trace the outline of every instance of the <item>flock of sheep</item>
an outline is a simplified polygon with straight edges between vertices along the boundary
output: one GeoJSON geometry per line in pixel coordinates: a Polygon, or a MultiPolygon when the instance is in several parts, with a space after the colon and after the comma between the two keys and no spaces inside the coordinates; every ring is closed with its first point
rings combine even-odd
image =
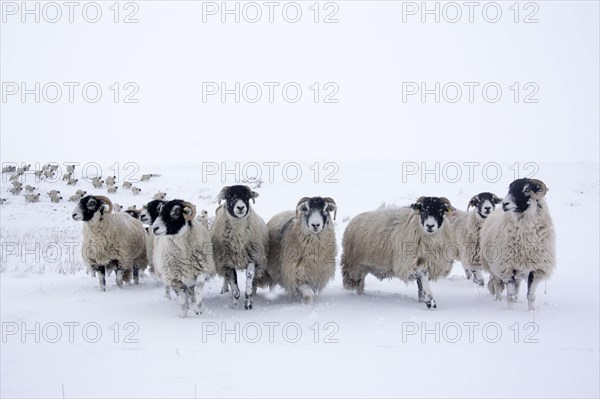
{"type": "MultiPolygon", "coordinates": [[[[203,313],[203,288],[207,280],[217,274],[224,279],[222,293],[231,291],[232,306],[237,306],[241,294],[236,271],[245,271],[244,308],[252,309],[257,288],[282,286],[289,295],[299,296],[309,305],[334,277],[337,251],[334,223],[337,211],[336,201],[327,197],[302,197],[294,209],[277,214],[266,224],[252,206],[259,194],[246,185],[225,186],[217,196],[219,205],[213,220],[205,210],[198,215],[194,204],[181,200],[166,201],[163,195],[151,201],[140,210],[131,209],[127,212],[114,212],[111,200],[104,196],[87,195],[80,199],[72,214],[73,220],[84,221],[82,253],[84,261],[98,278],[102,291],[106,286],[106,275],[115,272],[117,286],[132,279],[137,285],[140,271],[147,269],[165,283],[167,296],[172,289],[177,295],[181,317],[186,317],[191,306],[196,314],[203,313]]],[[[470,200],[466,212],[455,209],[445,197],[421,197],[407,207],[386,206],[357,215],[348,224],[343,234],[341,264],[344,288],[363,294],[366,275],[371,274],[380,279],[397,277],[405,281],[417,280],[418,300],[430,308],[437,307],[429,282],[449,275],[454,261],[461,260],[468,278],[479,285],[484,285],[483,271],[489,273],[488,289],[499,300],[506,287],[509,308],[516,300],[521,280],[526,279],[529,309],[534,309],[536,288],[540,281],[549,277],[555,266],[555,241],[553,224],[544,198],[548,190],[541,180],[523,178],[513,181],[504,200],[487,191],[476,195],[470,200]],[[502,209],[494,209],[501,203],[502,209]]]]}

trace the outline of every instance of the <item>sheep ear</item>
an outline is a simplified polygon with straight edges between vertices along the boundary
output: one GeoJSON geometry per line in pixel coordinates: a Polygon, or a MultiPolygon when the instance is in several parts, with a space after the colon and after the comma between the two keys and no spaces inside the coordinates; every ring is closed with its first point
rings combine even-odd
{"type": "Polygon", "coordinates": [[[337,215],[337,206],[333,199],[328,197],[325,198],[326,202],[326,206],[325,210],[330,213],[333,212],[333,219],[335,222],[337,215]]]}
{"type": "Polygon", "coordinates": [[[218,205],[221,205],[221,201],[225,200],[226,198],[227,193],[229,189],[229,186],[226,186],[222,188],[217,197],[218,203],[218,205]]]}
{"type": "Polygon", "coordinates": [[[248,198],[252,199],[254,205],[255,201],[255,200],[258,196],[259,198],[259,193],[255,192],[256,191],[251,191],[250,193],[250,197],[248,198]]]}
{"type": "Polygon", "coordinates": [[[494,204],[498,204],[502,202],[502,199],[501,199],[495,195],[493,195],[493,200],[494,204]]]}
{"type": "Polygon", "coordinates": [[[414,210],[421,211],[422,207],[421,209],[421,203],[417,203],[419,202],[415,203],[414,203],[410,205],[410,208],[414,210]]]}

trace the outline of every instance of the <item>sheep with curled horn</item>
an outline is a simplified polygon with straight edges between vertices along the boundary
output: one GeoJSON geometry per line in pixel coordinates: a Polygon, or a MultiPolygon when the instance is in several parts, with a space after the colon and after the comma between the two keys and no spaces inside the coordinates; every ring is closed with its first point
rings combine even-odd
{"type": "Polygon", "coordinates": [[[300,296],[308,304],[313,304],[314,296],[322,291],[333,278],[335,273],[335,259],[337,251],[334,223],[337,212],[337,205],[331,197],[303,197],[298,202],[295,210],[287,211],[274,215],[267,224],[269,235],[269,253],[266,271],[258,282],[259,287],[281,285],[288,294],[300,296]]]}
{"type": "Polygon", "coordinates": [[[366,275],[371,274],[381,280],[387,278],[396,277],[406,281],[417,280],[419,302],[424,302],[428,308],[437,308],[429,283],[448,275],[457,256],[453,241],[453,236],[446,215],[454,210],[449,200],[443,197],[426,197],[422,196],[409,207],[383,206],[376,210],[359,214],[350,221],[344,232],[342,243],[343,249],[341,261],[344,288],[354,290],[359,294],[364,293],[366,275]]]}
{"type": "Polygon", "coordinates": [[[144,270],[147,266],[146,247],[146,233],[140,221],[124,213],[112,213],[113,205],[110,199],[104,196],[96,195],[89,195],[80,199],[78,203],[72,212],[72,219],[83,222],[82,257],[84,261],[93,272],[97,272],[101,291],[106,291],[106,272],[110,274],[112,270],[116,271],[116,283],[118,287],[123,287],[123,280],[127,281],[129,276],[133,274],[134,284],[139,284],[139,272],[144,270]]]}

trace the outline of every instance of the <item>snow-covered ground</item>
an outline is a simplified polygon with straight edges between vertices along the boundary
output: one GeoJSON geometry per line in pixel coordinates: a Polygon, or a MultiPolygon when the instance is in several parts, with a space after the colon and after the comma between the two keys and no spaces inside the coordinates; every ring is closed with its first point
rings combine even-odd
{"type": "MultiPolygon", "coordinates": [[[[449,278],[431,285],[439,307],[431,311],[417,301],[417,286],[396,280],[379,281],[369,276],[364,297],[342,289],[340,272],[311,307],[289,298],[279,288],[274,295],[260,289],[253,310],[231,309],[228,295],[220,295],[221,279],[213,278],[207,286],[205,315],[177,318],[177,303],[164,299],[162,286],[149,275],[137,286],[115,287],[114,278],[107,279],[107,292],[99,292],[97,280],[84,273],[79,250],[81,224],[70,219],[73,202],[51,203],[45,193],[56,188],[66,199],[78,188],[105,195],[105,189],[96,190],[82,178],[83,162],[76,171],[80,180],[77,186],[35,180],[31,173],[25,179],[42,193],[41,203],[25,204],[23,197],[9,195],[8,175],[2,175],[1,196],[9,200],[0,207],[1,236],[0,313],[2,324],[0,371],[2,397],[75,397],[330,396],[433,396],[498,397],[508,396],[599,397],[599,164],[568,164],[482,163],[470,167],[464,162],[341,161],[289,162],[274,165],[262,161],[194,164],[140,164],[132,177],[155,172],[161,176],[135,184],[143,190],[139,197],[121,189],[109,198],[125,206],[145,204],[159,189],[167,192],[170,199],[181,197],[214,214],[216,195],[223,185],[258,176],[262,179],[255,210],[266,220],[279,211],[293,208],[301,196],[312,195],[333,196],[339,207],[336,229],[338,244],[349,219],[384,202],[406,205],[421,195],[447,196],[456,207],[464,209],[472,195],[485,190],[504,196],[512,179],[533,173],[550,187],[547,197],[557,232],[557,270],[549,281],[539,287],[536,312],[528,312],[524,293],[511,311],[465,278],[460,263],[456,263],[449,278]],[[239,176],[220,173],[238,168],[239,176]]],[[[103,176],[116,174],[122,182],[129,170],[100,165],[103,176]]]]}

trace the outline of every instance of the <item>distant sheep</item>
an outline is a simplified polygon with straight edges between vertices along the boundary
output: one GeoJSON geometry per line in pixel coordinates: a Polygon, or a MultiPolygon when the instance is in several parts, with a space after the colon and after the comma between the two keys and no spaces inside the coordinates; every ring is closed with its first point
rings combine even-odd
{"type": "Polygon", "coordinates": [[[14,187],[13,187],[8,191],[14,195],[17,195],[21,193],[22,189],[21,187],[16,186],[14,187]]]}
{"type": "Polygon", "coordinates": [[[256,289],[257,278],[261,277],[267,261],[268,243],[269,236],[265,222],[250,206],[250,200],[254,201],[259,195],[247,186],[237,185],[224,187],[217,197],[220,205],[221,201],[226,201],[225,205],[217,209],[215,220],[211,230],[214,255],[217,273],[226,279],[222,292],[226,292],[230,287],[232,291],[232,305],[237,307],[240,291],[237,282],[237,269],[246,270],[245,309],[252,309],[253,303],[253,296],[256,289]]]}
{"type": "Polygon", "coordinates": [[[56,195],[50,197],[51,201],[51,202],[56,203],[60,202],[63,198],[62,196],[56,195]]]}
{"type": "Polygon", "coordinates": [[[510,184],[508,193],[502,202],[502,210],[497,210],[491,214],[483,225],[481,231],[482,265],[491,275],[488,287],[497,300],[501,300],[502,288],[507,287],[507,301],[510,308],[516,300],[521,279],[527,279],[529,309],[534,311],[537,285],[543,280],[549,278],[556,265],[555,242],[555,231],[547,204],[544,198],[549,189],[541,180],[522,178],[514,181],[510,184]]]}
{"type": "Polygon", "coordinates": [[[71,196],[70,195],[69,200],[71,202],[76,202],[80,201],[83,196],[81,195],[75,194],[71,196]]]}
{"type": "Polygon", "coordinates": [[[78,179],[76,179],[70,178],[69,180],[68,178],[67,185],[76,185],[78,181],[78,179]]]}
{"type": "Polygon", "coordinates": [[[153,196],[154,201],[155,200],[160,200],[164,201],[166,197],[166,193],[159,191],[153,196]]]}
{"type": "Polygon", "coordinates": [[[30,203],[39,202],[41,194],[39,193],[35,194],[25,194],[24,197],[27,203],[30,203]]]}
{"type": "Polygon", "coordinates": [[[72,179],[73,175],[74,174],[70,172],[66,172],[68,173],[63,174],[62,179],[63,181],[67,181],[72,179]]]}
{"type": "Polygon", "coordinates": [[[3,198],[0,198],[0,205],[3,205],[6,201],[7,203],[7,199],[3,198]]]}
{"type": "Polygon", "coordinates": [[[78,189],[75,194],[78,195],[82,196],[82,197],[86,195],[87,193],[88,192],[80,189],[78,189]]]}
{"type": "Polygon", "coordinates": [[[263,276],[258,283],[259,287],[268,285],[272,287],[277,284],[285,288],[286,292],[291,295],[300,295],[307,304],[312,304],[314,295],[322,291],[328,283],[334,277],[336,264],[335,259],[337,251],[335,233],[331,213],[337,214],[337,207],[335,201],[328,197],[305,197],[299,200],[295,211],[288,211],[277,214],[267,223],[269,234],[269,253],[267,267],[263,276]]]}
{"type": "Polygon", "coordinates": [[[116,181],[116,176],[110,176],[106,178],[106,182],[107,186],[114,186],[116,181]]]}
{"type": "Polygon", "coordinates": [[[132,183],[127,181],[126,181],[122,184],[122,188],[127,189],[131,189],[132,185],[132,183]]]}
{"type": "Polygon", "coordinates": [[[96,177],[92,179],[92,183],[93,187],[97,189],[102,188],[103,184],[104,184],[104,180],[102,180],[99,178],[96,177]]]}
{"type": "Polygon", "coordinates": [[[117,212],[121,212],[123,208],[123,206],[117,203],[114,203],[114,211],[117,212]]]}
{"type": "Polygon", "coordinates": [[[107,192],[110,193],[117,193],[117,191],[118,187],[116,186],[110,186],[107,188],[107,192]]]}
{"type": "Polygon", "coordinates": [[[421,197],[409,207],[395,207],[385,206],[373,211],[360,214],[352,219],[344,231],[342,244],[343,250],[341,261],[344,288],[356,290],[359,295],[364,292],[365,278],[369,273],[380,279],[397,277],[405,281],[417,280],[419,302],[424,302],[428,308],[437,308],[429,282],[447,276],[451,271],[453,261],[459,256],[452,247],[453,237],[449,223],[443,223],[447,220],[446,214],[454,210],[449,201],[443,197],[421,197]]]}
{"type": "Polygon", "coordinates": [[[49,190],[51,191],[47,192],[47,194],[50,198],[51,197],[55,196],[61,193],[60,192],[59,190],[49,190]]]}
{"type": "Polygon", "coordinates": [[[7,165],[9,166],[4,166],[2,169],[2,173],[12,173],[16,171],[16,167],[13,165],[7,165]]]}
{"type": "Polygon", "coordinates": [[[29,193],[33,193],[37,188],[30,185],[26,185],[25,187],[25,191],[29,193]]]}
{"type": "Polygon", "coordinates": [[[132,185],[131,190],[133,194],[134,195],[138,195],[142,190],[140,188],[133,186],[132,185]]]}
{"type": "Polygon", "coordinates": [[[76,221],[84,221],[82,247],[82,256],[85,263],[89,265],[92,270],[98,272],[99,284],[102,291],[106,291],[106,283],[105,276],[107,271],[116,270],[116,282],[119,287],[123,285],[124,274],[133,273],[134,284],[139,284],[139,271],[145,269],[147,263],[145,243],[146,239],[146,233],[140,221],[122,213],[112,213],[113,206],[111,201],[105,196],[86,196],[80,200],[72,213],[72,218],[76,221]]]}
{"type": "Polygon", "coordinates": [[[154,174],[145,174],[141,176],[140,181],[145,182],[149,181],[151,177],[157,177],[160,175],[154,174]]]}

